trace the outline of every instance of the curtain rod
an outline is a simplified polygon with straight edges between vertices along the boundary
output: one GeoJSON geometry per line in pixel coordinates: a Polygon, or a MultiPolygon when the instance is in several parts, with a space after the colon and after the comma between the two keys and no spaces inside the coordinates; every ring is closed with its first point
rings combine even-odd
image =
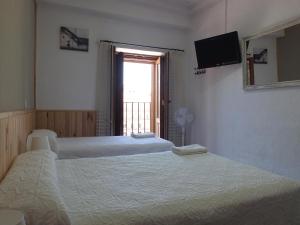
{"type": "Polygon", "coordinates": [[[127,45],[141,47],[153,48],[163,50],[169,50],[183,52],[185,51],[181,49],[174,49],[170,48],[158,47],[152,46],[142,45],[129,43],[119,42],[112,41],[106,40],[100,40],[100,43],[107,43],[118,44],[127,45]]]}

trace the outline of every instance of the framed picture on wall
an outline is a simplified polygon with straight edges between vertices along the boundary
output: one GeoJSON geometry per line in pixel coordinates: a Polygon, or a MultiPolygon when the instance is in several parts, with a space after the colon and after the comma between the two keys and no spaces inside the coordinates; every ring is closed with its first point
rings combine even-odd
{"type": "Polygon", "coordinates": [[[88,52],[89,48],[89,33],[88,29],[73,28],[69,27],[62,26],[60,29],[60,49],[66,50],[81,51],[88,52]]]}
{"type": "Polygon", "coordinates": [[[253,51],[254,64],[268,64],[268,49],[266,48],[254,48],[253,51]]]}

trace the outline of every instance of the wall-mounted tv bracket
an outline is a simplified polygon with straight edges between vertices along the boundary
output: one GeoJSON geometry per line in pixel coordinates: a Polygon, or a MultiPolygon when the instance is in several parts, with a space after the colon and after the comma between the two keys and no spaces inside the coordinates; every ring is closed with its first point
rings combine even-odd
{"type": "Polygon", "coordinates": [[[206,74],[206,69],[200,69],[196,67],[194,69],[194,75],[199,76],[205,74],[206,74]]]}

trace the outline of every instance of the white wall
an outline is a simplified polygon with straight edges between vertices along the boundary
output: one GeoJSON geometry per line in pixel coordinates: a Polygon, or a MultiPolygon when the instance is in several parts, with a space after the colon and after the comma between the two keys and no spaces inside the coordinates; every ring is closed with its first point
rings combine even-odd
{"type": "MultiPolygon", "coordinates": [[[[191,57],[189,76],[186,82],[188,104],[196,114],[196,119],[192,127],[191,142],[207,145],[210,151],[284,175],[300,179],[300,97],[300,88],[288,88],[254,91],[244,91],[242,84],[242,65],[235,65],[219,68],[209,69],[205,75],[195,78],[192,69],[196,64],[195,53],[191,41],[223,33],[225,29],[225,0],[218,3],[198,13],[193,22],[194,31],[190,39],[189,53],[191,57]]],[[[300,16],[300,0],[229,0],[228,21],[228,31],[238,30],[241,37],[249,36],[260,31],[266,27],[300,16]]]]}
{"type": "Polygon", "coordinates": [[[32,109],[34,106],[33,78],[34,74],[34,29],[35,21],[34,0],[25,0],[21,1],[17,0],[1,0],[0,3],[0,112],[7,111],[11,111],[27,109],[32,109]]]}
{"type": "Polygon", "coordinates": [[[124,18],[120,19],[117,16],[115,19],[91,11],[52,5],[47,3],[40,3],[38,7],[38,17],[37,32],[38,36],[37,45],[37,109],[80,109],[84,110],[91,109],[95,109],[96,101],[96,90],[97,62],[98,58],[97,53],[97,44],[101,39],[141,44],[174,48],[185,48],[187,30],[178,29],[171,26],[147,23],[124,18]],[[88,53],[62,50],[59,49],[59,29],[62,25],[81,28],[88,28],[90,33],[90,49],[88,53]]]}

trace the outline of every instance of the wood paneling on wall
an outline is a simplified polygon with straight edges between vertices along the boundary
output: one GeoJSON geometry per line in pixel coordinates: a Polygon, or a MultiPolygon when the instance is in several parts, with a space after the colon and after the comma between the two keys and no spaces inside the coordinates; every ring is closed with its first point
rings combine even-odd
{"type": "Polygon", "coordinates": [[[96,136],[96,111],[75,111],[67,110],[63,111],[57,110],[36,110],[36,119],[37,129],[48,129],[53,130],[57,133],[59,137],[83,137],[96,136]]]}
{"type": "Polygon", "coordinates": [[[0,181],[4,176],[14,160],[17,155],[26,151],[26,143],[27,137],[31,132],[34,128],[35,120],[35,111],[20,111],[18,112],[0,113],[0,181]]]}

